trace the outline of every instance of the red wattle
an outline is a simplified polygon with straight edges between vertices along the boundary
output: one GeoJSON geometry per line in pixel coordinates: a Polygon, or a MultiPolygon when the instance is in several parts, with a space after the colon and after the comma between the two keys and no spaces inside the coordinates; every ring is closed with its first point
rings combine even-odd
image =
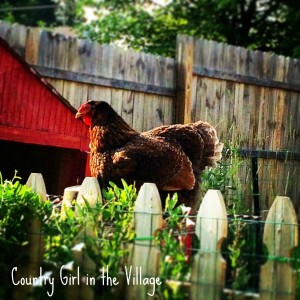
{"type": "Polygon", "coordinates": [[[84,117],[83,115],[83,120],[86,125],[91,126],[92,124],[92,117],[89,115],[85,115],[84,117]]]}

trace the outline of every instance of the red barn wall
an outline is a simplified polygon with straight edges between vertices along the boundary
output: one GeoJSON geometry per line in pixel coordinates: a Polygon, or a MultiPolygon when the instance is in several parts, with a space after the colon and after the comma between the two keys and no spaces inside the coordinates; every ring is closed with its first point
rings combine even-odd
{"type": "Polygon", "coordinates": [[[75,109],[46,82],[0,39],[0,171],[5,179],[11,179],[15,169],[20,171],[20,175],[26,180],[28,175],[32,172],[43,173],[48,193],[61,194],[66,186],[78,184],[85,176],[87,155],[84,151],[88,150],[88,128],[81,120],[75,119],[75,109]]]}
{"type": "Polygon", "coordinates": [[[42,82],[40,78],[31,72],[24,64],[19,61],[4,47],[0,44],[0,139],[30,143],[67,148],[86,150],[88,143],[87,139],[88,135],[88,130],[84,123],[75,119],[74,110],[59,98],[55,91],[42,82]]]}

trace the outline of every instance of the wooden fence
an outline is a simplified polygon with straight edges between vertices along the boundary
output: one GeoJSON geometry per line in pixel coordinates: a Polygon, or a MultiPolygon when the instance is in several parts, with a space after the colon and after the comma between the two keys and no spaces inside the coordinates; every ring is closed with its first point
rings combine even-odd
{"type": "Polygon", "coordinates": [[[179,36],[177,42],[177,54],[175,59],[128,51],[108,45],[100,45],[92,42],[50,33],[37,28],[32,28],[0,22],[0,34],[12,46],[31,64],[76,108],[88,99],[101,99],[109,102],[128,123],[138,130],[144,131],[158,125],[193,121],[201,119],[217,126],[217,130],[223,142],[234,142],[247,158],[239,175],[248,195],[248,208],[252,209],[252,193],[259,201],[259,207],[254,212],[257,213],[270,207],[275,194],[290,195],[296,210],[300,216],[299,200],[300,186],[294,183],[300,181],[300,124],[299,120],[300,108],[299,60],[211,41],[183,36],[179,36]]]}
{"type": "Polygon", "coordinates": [[[299,82],[299,64],[298,60],[269,53],[265,53],[206,40],[196,40],[185,37],[179,37],[180,44],[192,48],[193,54],[184,58],[183,65],[192,65],[193,75],[185,85],[193,87],[189,90],[191,101],[186,103],[191,121],[202,119],[217,125],[217,130],[223,142],[233,141],[240,149],[244,149],[243,154],[251,159],[245,161],[245,166],[240,177],[248,192],[253,188],[254,180],[250,183],[251,173],[256,173],[258,184],[255,194],[259,194],[260,210],[265,210],[269,208],[276,194],[291,195],[297,212],[300,192],[300,187],[292,182],[298,182],[300,178],[299,157],[300,144],[299,133],[300,129],[299,116],[300,87],[299,82]],[[289,155],[296,152],[296,155],[289,155]]]}
{"type": "Polygon", "coordinates": [[[142,131],[163,124],[171,124],[174,120],[173,116],[174,76],[174,59],[166,58],[132,51],[128,51],[107,45],[101,45],[85,40],[59,35],[54,35],[50,32],[44,31],[37,28],[27,28],[23,26],[11,26],[2,22],[0,26],[0,35],[6,39],[9,44],[19,51],[28,63],[32,64],[56,89],[64,97],[76,108],[89,99],[108,101],[125,120],[135,128],[142,131]]]}
{"type": "MultiPolygon", "coordinates": [[[[192,261],[190,280],[180,284],[185,284],[189,299],[222,299],[222,293],[230,293],[233,299],[283,299],[288,300],[296,299],[296,272],[292,268],[289,261],[293,249],[298,246],[298,226],[297,217],[291,201],[288,197],[276,197],[269,211],[266,221],[264,223],[263,242],[267,250],[266,260],[260,269],[259,293],[246,293],[224,290],[225,285],[226,263],[221,254],[221,245],[227,236],[228,220],[224,201],[221,193],[216,190],[209,190],[203,200],[196,219],[195,230],[199,240],[197,251],[192,261]]],[[[145,183],[140,190],[135,204],[134,215],[136,238],[133,246],[130,264],[133,268],[138,267],[141,272],[141,278],[158,278],[159,270],[160,253],[150,238],[156,230],[162,227],[163,222],[162,207],[157,188],[154,184],[145,183]]],[[[153,290],[149,285],[129,284],[122,293],[124,297],[126,289],[126,299],[151,299],[153,290]]],[[[86,177],[80,189],[75,189],[79,194],[78,200],[83,196],[94,206],[94,200],[100,190],[97,181],[93,178],[86,177]]],[[[80,287],[71,287],[70,299],[94,299],[95,295],[91,287],[84,286],[80,287]]],[[[45,192],[44,183],[41,174],[31,174],[27,184],[31,186],[43,196],[45,192]]],[[[75,259],[85,270],[94,270],[95,264],[86,256],[75,259]]],[[[35,254],[34,261],[37,266],[41,261],[41,257],[35,254]]],[[[88,236],[93,237],[93,232],[86,229],[84,233],[85,238],[88,236]]],[[[64,201],[69,201],[66,196],[70,192],[69,188],[66,192],[64,201]]],[[[37,270],[32,269],[32,276],[37,276],[37,270]]],[[[35,249],[31,250],[36,253],[35,249]]]]}

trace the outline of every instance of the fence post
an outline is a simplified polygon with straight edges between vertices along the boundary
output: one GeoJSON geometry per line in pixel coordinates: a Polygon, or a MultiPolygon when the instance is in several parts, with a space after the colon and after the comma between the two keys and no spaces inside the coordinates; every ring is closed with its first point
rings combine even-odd
{"type": "Polygon", "coordinates": [[[40,195],[42,201],[46,201],[47,197],[45,183],[42,174],[38,173],[31,173],[26,183],[27,188],[28,187],[31,187],[33,191],[40,195]]]}
{"type": "Polygon", "coordinates": [[[220,191],[216,190],[208,190],[204,197],[197,216],[196,227],[196,233],[200,241],[199,252],[195,255],[192,266],[191,277],[191,299],[206,299],[215,300],[221,298],[221,293],[224,287],[225,280],[226,262],[221,255],[221,246],[222,242],[227,236],[227,214],[223,197],[220,191]]]}
{"type": "Polygon", "coordinates": [[[290,300],[296,299],[296,274],[286,259],[290,257],[291,250],[298,245],[298,227],[297,216],[292,203],[289,197],[277,196],[271,207],[266,220],[263,237],[263,241],[267,248],[268,254],[268,261],[261,267],[260,278],[260,299],[265,300],[281,299],[290,300]]]}
{"type": "MultiPolygon", "coordinates": [[[[41,222],[37,217],[33,217],[28,224],[27,230],[28,236],[28,247],[26,250],[28,254],[27,262],[25,264],[18,267],[18,277],[20,273],[20,276],[26,278],[34,277],[38,277],[40,272],[40,268],[42,265],[44,247],[44,243],[41,230],[41,222]]],[[[46,201],[47,198],[46,193],[46,189],[44,181],[42,174],[38,173],[31,173],[26,183],[26,187],[31,187],[34,192],[40,195],[41,201],[46,201]]],[[[26,298],[27,294],[31,291],[33,287],[28,285],[19,286],[14,288],[13,299],[22,299],[26,298]]]]}
{"type": "Polygon", "coordinates": [[[28,31],[28,33],[25,46],[25,60],[30,64],[37,65],[38,63],[39,46],[40,32],[41,31],[40,28],[37,28],[31,27],[27,29],[28,31]]]}
{"type": "MultiPolygon", "coordinates": [[[[86,177],[83,181],[81,185],[76,199],[76,203],[81,207],[85,206],[84,198],[87,201],[92,209],[96,207],[97,202],[102,202],[102,197],[100,187],[97,179],[93,177],[86,177]]],[[[96,269],[96,264],[90,257],[87,252],[85,247],[83,245],[80,250],[73,249],[74,260],[80,271],[84,275],[89,275],[94,276],[96,269]]],[[[68,287],[67,295],[67,299],[72,300],[90,300],[94,299],[94,291],[93,287],[86,284],[81,280],[80,282],[80,286],[74,285],[68,287]]],[[[96,238],[96,232],[95,225],[93,220],[88,220],[84,227],[77,236],[74,240],[74,246],[82,243],[84,244],[88,238],[96,238]]],[[[75,208],[75,215],[78,216],[79,212],[78,208],[75,208]]]]}
{"type": "Polygon", "coordinates": [[[177,93],[176,97],[175,114],[175,118],[177,123],[190,123],[191,121],[192,90],[193,63],[194,49],[194,38],[184,35],[178,35],[177,38],[176,61],[177,65],[176,84],[177,93]]]}
{"type": "MultiPolygon", "coordinates": [[[[30,233],[28,238],[29,242],[29,258],[28,273],[33,276],[38,275],[40,268],[42,264],[44,248],[44,243],[41,230],[41,221],[37,218],[33,218],[29,225],[29,231],[30,233]]],[[[41,201],[46,201],[47,197],[45,183],[42,174],[38,173],[31,173],[26,183],[26,186],[31,187],[33,191],[40,195],[41,201]]]]}
{"type": "Polygon", "coordinates": [[[73,186],[65,188],[64,191],[63,197],[61,210],[60,215],[61,213],[61,218],[64,219],[66,218],[66,210],[70,209],[72,207],[72,203],[77,197],[81,186],[79,185],[75,186],[73,186]]]}
{"type": "MultiPolygon", "coordinates": [[[[159,250],[154,247],[152,240],[153,233],[163,226],[162,209],[161,201],[158,190],[155,184],[151,183],[144,183],[138,194],[134,209],[134,221],[136,234],[136,238],[132,252],[130,265],[125,268],[125,275],[128,287],[127,298],[131,300],[153,299],[154,284],[147,285],[139,284],[133,282],[133,276],[135,276],[136,280],[140,281],[140,278],[149,277],[157,277],[159,266],[159,250]],[[128,277],[131,271],[131,278],[128,277]]],[[[155,286],[155,287],[157,291],[157,286],[155,286]]]]}
{"type": "MultiPolygon", "coordinates": [[[[92,208],[94,208],[98,202],[102,203],[102,198],[101,191],[97,178],[93,177],[86,177],[83,181],[80,188],[76,199],[76,203],[80,206],[84,206],[85,205],[85,201],[83,200],[87,200],[87,201],[92,208]]],[[[78,213],[77,209],[75,207],[75,213],[78,213]]]]}

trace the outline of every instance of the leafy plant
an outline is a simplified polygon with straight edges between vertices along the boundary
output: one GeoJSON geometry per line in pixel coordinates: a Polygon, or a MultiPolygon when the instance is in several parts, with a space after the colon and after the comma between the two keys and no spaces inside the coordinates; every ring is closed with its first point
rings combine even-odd
{"type": "Polygon", "coordinates": [[[161,259],[160,272],[159,276],[163,283],[160,287],[160,292],[162,295],[163,299],[186,299],[186,296],[183,291],[180,282],[187,281],[190,269],[190,267],[186,253],[185,241],[184,236],[186,233],[186,221],[187,215],[183,213],[183,206],[176,206],[178,199],[176,192],[172,197],[168,196],[166,200],[165,214],[166,214],[165,224],[163,228],[157,231],[155,237],[155,242],[161,252],[161,259]]]}
{"type": "Polygon", "coordinates": [[[299,33],[294,33],[293,28],[299,28],[299,12],[300,4],[296,1],[266,0],[262,1],[210,0],[199,0],[189,1],[185,0],[161,1],[105,0],[77,0],[78,12],[88,7],[93,11],[93,18],[84,22],[79,22],[77,28],[81,35],[104,44],[117,43],[136,50],[162,55],[175,56],[175,47],[176,35],[179,33],[197,37],[265,51],[274,51],[283,55],[298,56],[300,52],[298,43],[299,33]],[[294,37],[293,39],[282,37],[294,37]]]}
{"type": "MultiPolygon", "coordinates": [[[[33,219],[37,219],[41,221],[42,226],[42,230],[45,230],[45,225],[48,221],[51,215],[52,209],[52,204],[48,201],[43,202],[38,194],[32,191],[32,189],[20,183],[19,178],[16,174],[12,180],[3,180],[0,172],[0,250],[1,254],[0,263],[0,270],[1,274],[10,274],[13,267],[28,262],[28,247],[30,231],[30,225],[33,219]]],[[[3,299],[8,297],[12,284],[11,279],[4,275],[1,281],[0,292],[0,298],[3,299]]]]}
{"type": "Polygon", "coordinates": [[[95,227],[97,228],[97,238],[91,239],[88,242],[88,247],[90,250],[91,257],[95,260],[100,268],[107,266],[113,276],[117,275],[120,270],[121,263],[126,257],[128,253],[128,248],[124,246],[133,240],[134,236],[133,210],[135,201],[137,196],[136,189],[133,185],[129,185],[122,179],[123,188],[118,188],[114,183],[110,182],[110,186],[107,190],[103,190],[103,194],[105,201],[103,205],[99,205],[98,211],[96,217],[95,227]]]}
{"type": "MultiPolygon", "coordinates": [[[[246,240],[248,237],[250,243],[250,234],[247,235],[247,225],[238,215],[248,212],[245,206],[245,196],[242,185],[239,178],[239,171],[243,161],[239,155],[238,148],[235,144],[228,144],[224,149],[223,157],[221,161],[218,162],[216,167],[205,170],[202,177],[202,188],[204,193],[209,189],[216,189],[220,190],[223,196],[229,212],[233,216],[229,221],[229,233],[226,242],[223,247],[223,253],[229,264],[230,268],[229,281],[231,282],[233,289],[242,289],[246,287],[250,277],[248,269],[248,265],[247,258],[241,254],[247,249],[246,244],[246,240]]],[[[249,249],[256,245],[248,245],[249,249]]]]}
{"type": "Polygon", "coordinates": [[[59,210],[54,210],[45,232],[45,247],[44,258],[45,262],[48,266],[52,266],[58,269],[63,265],[69,262],[73,259],[72,250],[74,238],[76,237],[82,228],[84,223],[84,219],[76,217],[73,208],[68,208],[63,210],[65,214],[63,218],[59,210]]]}
{"type": "Polygon", "coordinates": [[[231,269],[232,286],[234,290],[243,289],[247,286],[250,276],[247,269],[248,262],[245,259],[242,254],[245,250],[246,240],[244,231],[246,224],[241,220],[242,219],[235,214],[229,225],[230,235],[232,239],[228,247],[229,257],[231,269]]]}
{"type": "Polygon", "coordinates": [[[231,214],[233,208],[240,213],[246,212],[245,204],[244,194],[241,183],[238,176],[241,165],[243,161],[239,155],[237,147],[233,145],[227,145],[224,149],[222,160],[218,161],[216,167],[208,168],[203,172],[201,180],[201,187],[204,194],[208,189],[215,189],[220,190],[229,209],[231,214]]]}
{"type": "Polygon", "coordinates": [[[296,299],[299,299],[300,297],[300,246],[299,246],[292,249],[291,254],[291,258],[290,260],[292,268],[296,271],[297,276],[296,291],[296,299]]]}
{"type": "MultiPolygon", "coordinates": [[[[123,187],[119,188],[112,181],[109,188],[102,191],[103,198],[103,203],[97,201],[95,207],[91,207],[87,199],[84,199],[84,204],[80,205],[73,203],[73,206],[63,206],[63,213],[59,210],[54,210],[48,224],[47,230],[45,233],[45,250],[44,259],[45,265],[48,271],[52,271],[53,276],[58,276],[59,269],[64,265],[72,265],[70,272],[79,264],[84,257],[88,257],[88,261],[85,265],[80,267],[80,272],[86,272],[91,276],[95,278],[102,276],[102,270],[109,268],[109,276],[117,277],[121,267],[129,252],[128,248],[126,244],[131,242],[134,238],[133,217],[133,205],[136,198],[136,188],[132,185],[127,185],[125,181],[122,181],[123,187]],[[92,265],[94,269],[86,269],[92,265]]],[[[58,286],[55,290],[55,297],[63,297],[62,287],[58,286]]]]}

